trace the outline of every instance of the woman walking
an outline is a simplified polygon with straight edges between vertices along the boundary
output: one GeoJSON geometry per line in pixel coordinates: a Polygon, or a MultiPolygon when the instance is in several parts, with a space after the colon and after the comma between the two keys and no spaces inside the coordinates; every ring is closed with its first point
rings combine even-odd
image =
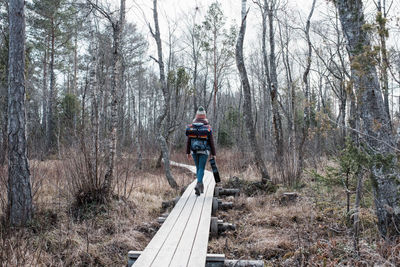
{"type": "Polygon", "coordinates": [[[216,155],[215,149],[211,126],[210,126],[206,116],[206,112],[203,107],[199,107],[196,113],[195,118],[192,124],[188,125],[186,132],[187,139],[186,152],[188,159],[192,157],[195,163],[196,168],[196,172],[197,182],[195,189],[195,193],[198,197],[204,190],[203,180],[205,167],[208,157],[211,152],[211,155],[214,159],[216,155]]]}

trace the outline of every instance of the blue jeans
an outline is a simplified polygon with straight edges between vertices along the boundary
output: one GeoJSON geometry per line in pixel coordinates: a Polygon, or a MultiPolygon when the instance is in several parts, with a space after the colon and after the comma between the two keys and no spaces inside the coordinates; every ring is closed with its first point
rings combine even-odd
{"type": "Polygon", "coordinates": [[[208,154],[199,154],[193,153],[192,156],[194,160],[196,168],[196,173],[197,181],[200,183],[204,182],[203,181],[204,173],[207,160],[208,156],[208,154]]]}

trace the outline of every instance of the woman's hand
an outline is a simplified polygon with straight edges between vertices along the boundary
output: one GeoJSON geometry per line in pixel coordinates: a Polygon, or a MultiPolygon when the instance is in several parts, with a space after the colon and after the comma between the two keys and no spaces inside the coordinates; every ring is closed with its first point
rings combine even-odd
{"type": "Polygon", "coordinates": [[[191,154],[187,154],[187,158],[189,161],[192,157],[191,154]]]}

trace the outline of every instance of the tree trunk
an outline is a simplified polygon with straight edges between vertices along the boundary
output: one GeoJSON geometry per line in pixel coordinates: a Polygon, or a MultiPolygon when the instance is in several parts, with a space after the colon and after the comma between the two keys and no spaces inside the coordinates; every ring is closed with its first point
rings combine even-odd
{"type": "Polygon", "coordinates": [[[363,28],[364,23],[365,24],[362,1],[360,0],[347,1],[343,0],[339,0],[335,2],[338,9],[343,31],[347,40],[347,49],[350,57],[352,76],[357,95],[362,122],[362,130],[365,134],[365,140],[368,145],[372,157],[372,161],[370,165],[376,211],[378,219],[378,227],[382,236],[387,238],[399,235],[398,230],[400,227],[400,190],[398,182],[400,176],[396,167],[397,163],[394,146],[394,137],[391,131],[390,123],[390,119],[385,109],[382,93],[380,88],[375,63],[371,51],[371,42],[368,34],[363,28]]]}
{"type": "MultiPolygon", "coordinates": [[[[385,111],[386,111],[390,120],[389,99],[389,84],[388,69],[389,63],[387,50],[386,45],[386,39],[388,34],[388,30],[386,28],[386,24],[387,16],[385,6],[382,10],[382,5],[381,0],[377,1],[378,13],[376,17],[378,27],[378,33],[380,41],[381,63],[381,77],[383,90],[385,111]]],[[[390,124],[391,126],[391,119],[390,124]]]]}
{"type": "Polygon", "coordinates": [[[98,90],[97,75],[97,49],[95,44],[96,40],[94,37],[94,34],[91,34],[92,39],[89,47],[91,55],[91,61],[89,64],[89,80],[90,96],[92,105],[91,112],[91,123],[92,123],[90,132],[91,134],[91,153],[89,162],[90,166],[89,165],[91,176],[91,188],[95,190],[100,187],[98,171],[99,163],[99,106],[98,90]]]}
{"type": "Polygon", "coordinates": [[[299,181],[304,165],[304,146],[305,142],[308,137],[308,132],[310,125],[310,109],[311,103],[309,95],[310,91],[310,84],[308,78],[311,66],[312,46],[309,33],[310,27],[310,21],[314,11],[315,5],[316,0],[313,0],[312,7],[307,20],[305,32],[307,41],[308,49],[306,68],[303,74],[303,82],[305,86],[305,98],[304,119],[302,131],[302,138],[299,145],[298,154],[299,159],[298,160],[298,168],[296,172],[296,180],[299,181]]]}
{"type": "MultiPolygon", "coordinates": [[[[169,93],[166,82],[164,65],[163,61],[162,50],[162,45],[159,27],[158,19],[157,4],[157,0],[153,0],[153,14],[155,26],[155,32],[151,31],[157,45],[158,57],[158,62],[160,73],[160,82],[164,100],[161,107],[161,112],[156,121],[156,125],[161,129],[163,129],[163,122],[167,114],[169,105],[169,93]]],[[[167,181],[172,188],[178,188],[178,186],[172,175],[170,170],[169,151],[167,143],[165,138],[163,135],[163,130],[159,130],[157,138],[161,149],[167,181]]]]}
{"type": "Polygon", "coordinates": [[[111,93],[111,120],[109,136],[108,159],[108,169],[105,175],[105,182],[104,187],[107,200],[110,199],[112,194],[112,185],[114,178],[115,157],[117,148],[117,138],[118,116],[118,95],[120,88],[120,71],[121,67],[120,56],[120,47],[121,35],[122,31],[125,21],[125,6],[126,0],[121,0],[120,5],[120,17],[119,21],[112,23],[113,33],[113,65],[112,80],[111,93]]]}
{"type": "Polygon", "coordinates": [[[55,82],[54,64],[55,56],[55,31],[54,18],[52,18],[51,23],[52,23],[51,28],[51,37],[50,35],[51,40],[50,61],[49,67],[50,69],[50,92],[48,100],[47,121],[47,131],[46,138],[47,142],[46,149],[48,153],[54,153],[54,148],[56,141],[56,122],[54,116],[57,92],[56,93],[55,82]]]}
{"type": "Polygon", "coordinates": [[[47,84],[48,86],[47,80],[47,76],[48,56],[48,48],[49,36],[46,37],[43,60],[43,76],[42,87],[43,85],[42,94],[42,108],[43,112],[42,117],[42,123],[45,134],[46,132],[46,136],[47,138],[48,128],[48,122],[47,124],[48,116],[48,89],[47,84]]]}
{"type": "Polygon", "coordinates": [[[353,246],[355,254],[358,258],[359,254],[359,234],[360,226],[359,228],[360,221],[359,217],[361,197],[362,195],[362,190],[363,180],[362,182],[363,176],[363,171],[359,171],[359,173],[357,173],[357,179],[356,196],[354,210],[354,214],[353,219],[354,217],[353,232],[353,246]]]}
{"type": "Polygon", "coordinates": [[[254,124],[252,113],[252,100],[250,84],[248,78],[243,56],[243,44],[245,35],[246,27],[246,20],[247,16],[246,9],[246,0],[242,0],[242,21],[238,38],[236,45],[236,64],[240,75],[241,81],[243,87],[244,101],[244,113],[246,122],[246,126],[250,143],[253,153],[256,164],[262,176],[262,181],[266,182],[271,180],[267,170],[265,163],[262,157],[261,150],[257,143],[254,124]]]}
{"type": "Polygon", "coordinates": [[[1,146],[2,150],[0,152],[0,166],[2,166],[6,162],[8,146],[8,87],[7,85],[9,68],[8,67],[8,62],[4,62],[6,63],[5,70],[5,77],[4,84],[0,82],[0,94],[1,92],[0,101],[1,115],[2,117],[0,121],[2,125],[1,124],[2,132],[2,139],[1,146]]]}
{"type": "Polygon", "coordinates": [[[9,64],[8,115],[8,161],[8,209],[9,223],[13,226],[21,226],[25,225],[31,220],[33,211],[32,208],[32,198],[29,165],[26,153],[27,147],[26,139],[25,96],[25,28],[24,0],[10,0],[9,5],[9,64]]]}
{"type": "MultiPolygon", "coordinates": [[[[77,28],[75,28],[74,37],[74,67],[73,86],[73,90],[72,94],[75,96],[77,96],[77,84],[78,76],[77,78],[78,66],[78,42],[78,35],[77,28]]],[[[74,140],[77,136],[77,112],[74,112],[73,125],[74,140]]]]}
{"type": "Polygon", "coordinates": [[[213,119],[212,124],[213,122],[214,127],[213,131],[214,139],[216,146],[218,143],[218,117],[217,104],[218,88],[217,67],[217,31],[218,30],[214,29],[213,34],[213,72],[214,76],[213,85],[214,92],[213,99],[213,119]]]}
{"type": "Polygon", "coordinates": [[[270,47],[269,64],[269,68],[268,65],[267,55],[265,43],[266,37],[266,19],[263,19],[263,48],[264,65],[268,75],[267,77],[271,101],[273,117],[274,133],[275,137],[276,155],[276,162],[282,163],[283,151],[284,147],[283,140],[283,132],[281,118],[279,111],[278,94],[278,87],[277,70],[276,63],[275,46],[274,23],[274,12],[275,0],[264,0],[264,16],[268,17],[269,29],[269,43],[270,47]]]}
{"type": "MultiPolygon", "coordinates": [[[[4,102],[0,103],[4,105],[4,107],[2,111],[3,115],[2,122],[2,150],[0,154],[0,165],[3,165],[5,162],[7,157],[8,143],[8,107],[7,109],[8,103],[8,94],[7,90],[9,90],[5,88],[6,92],[4,92],[4,102]]],[[[8,72],[8,69],[5,70],[8,72]]]]}
{"type": "Polygon", "coordinates": [[[194,65],[193,78],[193,92],[194,90],[193,97],[193,102],[194,106],[193,108],[194,114],[195,114],[198,108],[198,93],[197,86],[198,68],[198,64],[199,58],[198,53],[196,50],[196,41],[195,32],[195,27],[193,27],[193,32],[191,33],[192,49],[192,57],[194,65]]]}

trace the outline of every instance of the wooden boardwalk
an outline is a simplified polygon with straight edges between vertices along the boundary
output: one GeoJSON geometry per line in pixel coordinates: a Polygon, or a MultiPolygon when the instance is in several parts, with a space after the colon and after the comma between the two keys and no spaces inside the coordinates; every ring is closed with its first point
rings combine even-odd
{"type": "MultiPolygon", "coordinates": [[[[213,198],[215,183],[213,175],[210,171],[205,171],[203,182],[204,184],[204,193],[197,197],[194,190],[197,180],[193,181],[187,188],[161,227],[142,253],[133,266],[138,267],[175,267],[180,266],[201,267],[206,265],[207,250],[208,244],[213,198]]],[[[170,163],[173,165],[186,168],[195,173],[196,167],[177,163],[170,163]]]]}

